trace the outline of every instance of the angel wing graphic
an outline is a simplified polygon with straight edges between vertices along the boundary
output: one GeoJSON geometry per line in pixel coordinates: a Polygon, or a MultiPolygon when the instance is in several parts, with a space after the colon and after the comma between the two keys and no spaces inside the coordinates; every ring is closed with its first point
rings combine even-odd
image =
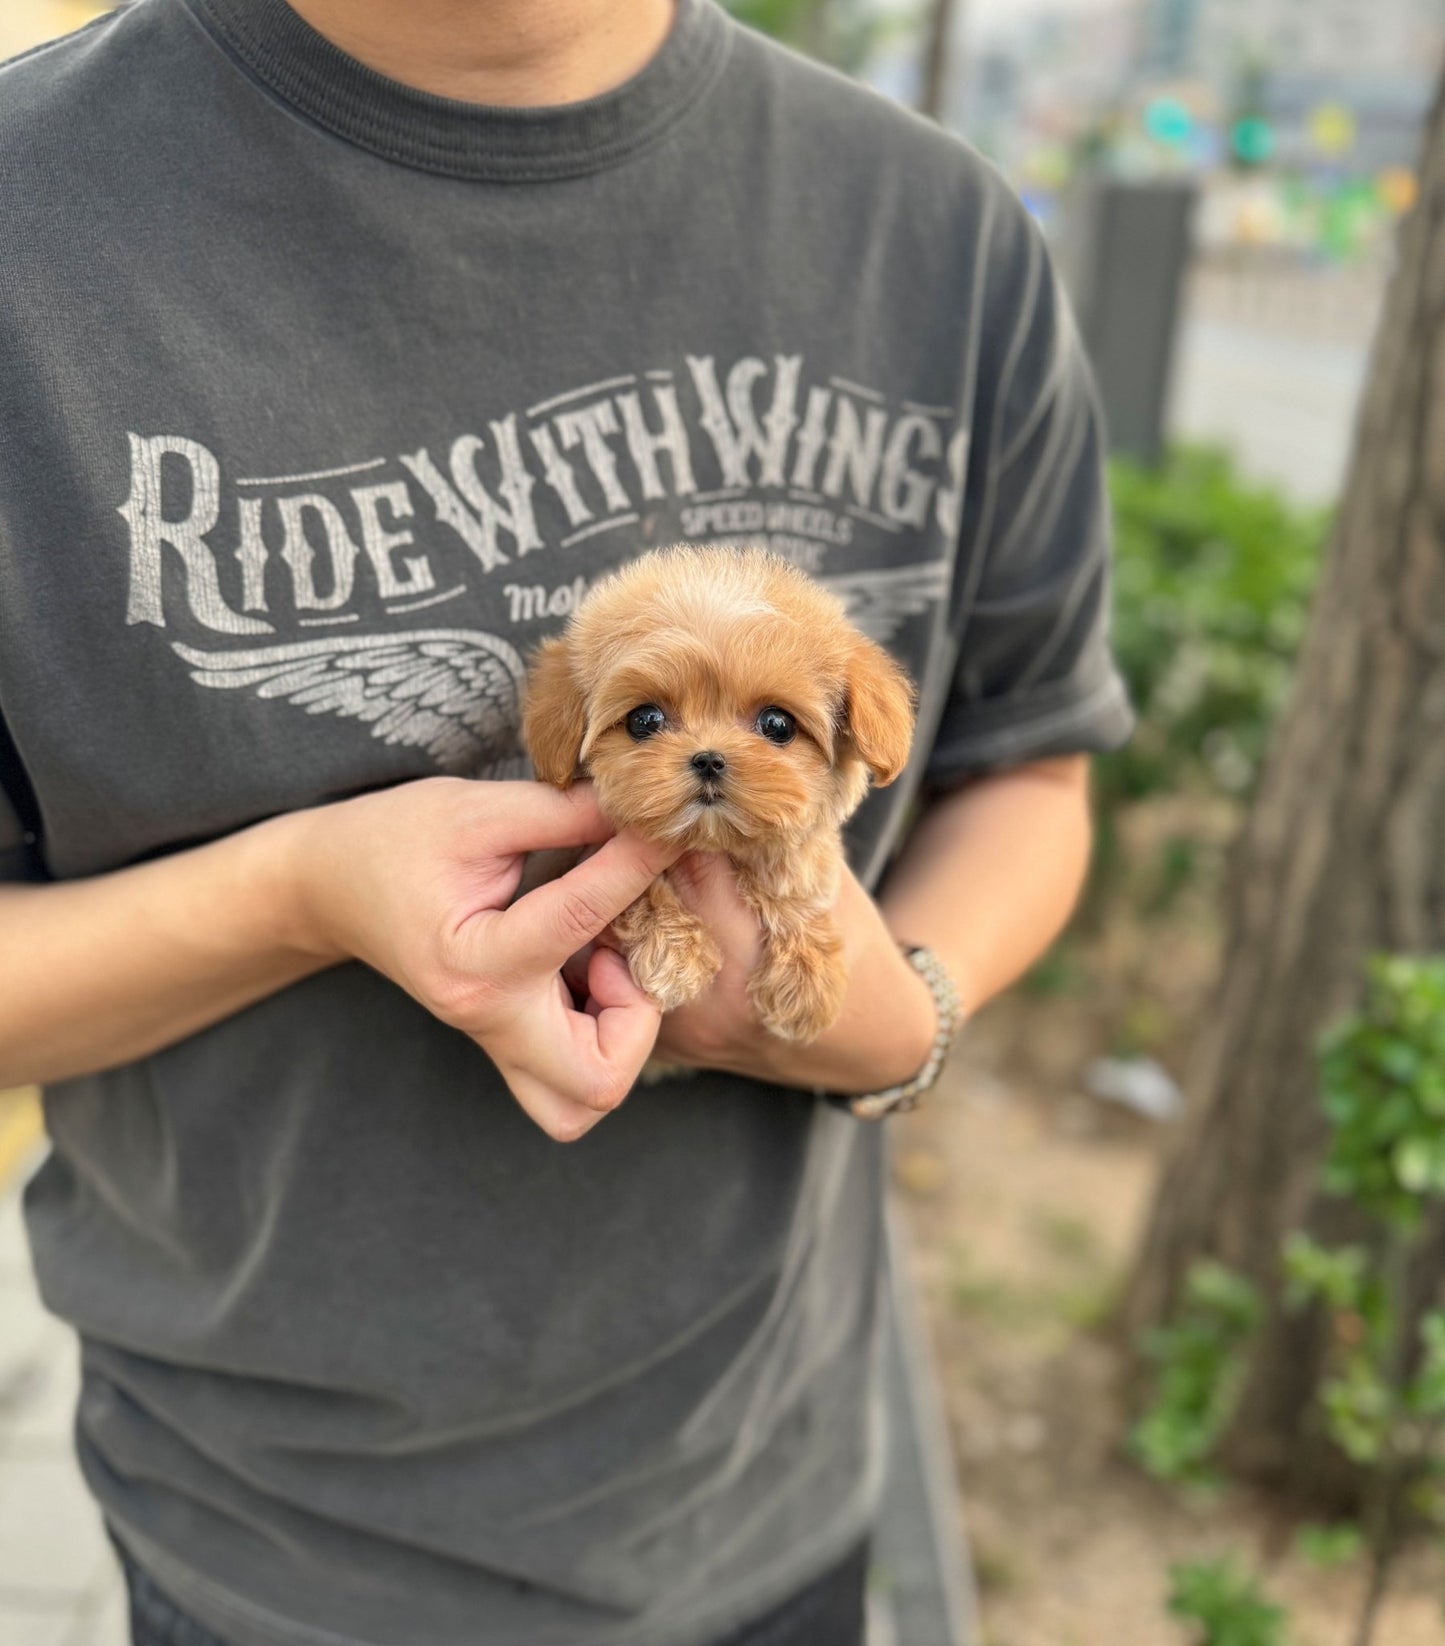
{"type": "Polygon", "coordinates": [[[346,635],[238,650],[207,651],[172,643],[196,683],[215,689],[251,689],[261,698],[283,698],[313,714],[331,713],[367,723],[373,737],[387,743],[423,748],[446,771],[489,775],[518,775],[526,768],[520,742],[520,698],[525,666],[516,650],[502,638],[481,631],[436,629],[374,636],[346,635]]]}
{"type": "Polygon", "coordinates": [[[947,560],[918,565],[843,573],[816,580],[844,602],[848,617],[863,633],[883,645],[902,628],[906,618],[924,613],[934,603],[947,597],[953,568],[947,560]]]}

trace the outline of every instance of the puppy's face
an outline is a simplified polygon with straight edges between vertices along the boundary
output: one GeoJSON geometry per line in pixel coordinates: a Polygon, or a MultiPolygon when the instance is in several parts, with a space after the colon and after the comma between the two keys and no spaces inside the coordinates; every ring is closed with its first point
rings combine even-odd
{"type": "Polygon", "coordinates": [[[913,725],[907,679],[887,655],[848,624],[838,602],[794,568],[765,552],[679,549],[647,555],[597,586],[579,608],[563,638],[545,643],[529,675],[524,733],[539,777],[561,786],[590,775],[603,811],[616,825],[687,846],[743,852],[761,841],[800,841],[821,828],[834,828],[856,808],[870,781],[891,782],[906,761],[913,725]]]}

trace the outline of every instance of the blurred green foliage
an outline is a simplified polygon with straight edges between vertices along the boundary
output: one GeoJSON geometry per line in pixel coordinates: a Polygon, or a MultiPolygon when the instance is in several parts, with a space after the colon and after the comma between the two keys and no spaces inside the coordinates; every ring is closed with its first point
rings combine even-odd
{"type": "Polygon", "coordinates": [[[1284,698],[1304,629],[1328,524],[1328,514],[1292,508],[1277,492],[1241,481],[1226,454],[1209,448],[1175,448],[1157,470],[1115,460],[1110,473],[1116,525],[1114,646],[1141,720],[1130,746],[1097,762],[1100,798],[1111,804],[1203,785],[1237,795],[1248,795],[1258,773],[1272,719],[1284,698]]]}
{"type": "Polygon", "coordinates": [[[1324,1039],[1320,1059],[1322,1101],[1331,1126],[1331,1142],[1324,1169],[1324,1184],[1331,1193],[1346,1196],[1375,1216],[1407,1233],[1419,1226],[1427,1196],[1445,1196],[1445,958],[1422,959],[1392,956],[1375,958],[1368,965],[1366,999],[1360,1011],[1337,1025],[1324,1039]]]}
{"type": "Polygon", "coordinates": [[[883,14],[866,0],[723,0],[728,10],[741,22],[852,75],[859,74],[875,50],[892,34],[914,32],[918,25],[917,8],[883,14]]]}
{"type": "MultiPolygon", "coordinates": [[[[1381,1595],[1412,1517],[1445,1532],[1445,1307],[1419,1312],[1411,1281],[1427,1231],[1427,1213],[1445,1203],[1445,956],[1374,956],[1367,962],[1363,1004],[1322,1036],[1317,1053],[1320,1097],[1330,1131],[1320,1179],[1325,1191],[1350,1203],[1359,1215],[1360,1240],[1328,1247],[1301,1229],[1288,1234],[1279,1255],[1283,1303],[1289,1309],[1318,1308],[1328,1329],[1328,1352],[1314,1393],[1330,1439],[1363,1473],[1361,1525],[1305,1529],[1300,1545],[1316,1561],[1341,1561],[1363,1549],[1372,1568],[1370,1595],[1381,1595]]],[[[1156,1396],[1131,1436],[1132,1451],[1156,1477],[1185,1482],[1207,1479],[1209,1459],[1234,1409],[1261,1309],[1253,1283],[1217,1264],[1199,1264],[1188,1274],[1180,1316],[1172,1325],[1145,1336],[1139,1347],[1156,1366],[1156,1396]]],[[[1225,1596],[1230,1582],[1205,1578],[1194,1567],[1190,1598],[1225,1596]]],[[[1207,1634],[1204,1643],[1271,1641],[1270,1634],[1207,1634]]],[[[1367,1599],[1355,1639],[1374,1639],[1376,1611],[1367,1599]]],[[[1207,1621],[1199,1610],[1181,1614],[1207,1621]]]]}
{"type": "Polygon", "coordinates": [[[1359,1556],[1363,1550],[1363,1540],[1358,1527],[1348,1523],[1331,1525],[1307,1524],[1297,1530],[1293,1542],[1295,1552],[1313,1565],[1326,1569],[1345,1565],[1359,1556]]]}
{"type": "Polygon", "coordinates": [[[1199,1625],[1195,1646],[1285,1646],[1285,1613],[1267,1599],[1254,1578],[1238,1569],[1228,1557],[1177,1565],[1170,1568],[1171,1588],[1168,1604],[1171,1615],[1199,1625]]]}
{"type": "MultiPolygon", "coordinates": [[[[1275,490],[1243,480],[1227,452],[1207,447],[1178,446],[1154,469],[1116,458],[1109,469],[1116,537],[1112,643],[1139,717],[1129,745],[1092,762],[1096,838],[1084,916],[1026,980],[1031,992],[1046,995],[1086,991],[1091,973],[1075,952],[1120,906],[1150,922],[1171,917],[1185,892],[1204,892],[1195,909],[1217,908],[1212,892],[1222,878],[1230,814],[1241,812],[1255,788],[1273,722],[1288,691],[1331,523],[1330,511],[1295,507],[1275,490]],[[1125,838],[1131,809],[1146,826],[1125,838]]],[[[1117,1025],[1114,1045],[1122,1053],[1159,1048],[1117,1025]]],[[[1129,989],[1136,1007],[1150,998],[1151,980],[1141,976],[1129,989]]]]}
{"type": "Polygon", "coordinates": [[[1129,1448],[1150,1474],[1161,1480],[1196,1486],[1212,1484],[1216,1477],[1209,1460],[1233,1413],[1247,1367],[1247,1351],[1261,1320],[1262,1306],[1254,1285],[1216,1261],[1200,1261],[1192,1266],[1185,1280],[1183,1306],[1173,1324],[1142,1334],[1140,1351],[1154,1366],[1157,1379],[1155,1398],[1130,1434],[1129,1448]]]}
{"type": "MultiPolygon", "coordinates": [[[[1276,490],[1243,480],[1228,453],[1209,447],[1179,446],[1155,469],[1116,458],[1109,471],[1116,532],[1112,643],[1138,715],[1137,729],[1129,745],[1092,762],[1096,842],[1083,927],[1097,929],[1108,910],[1123,901],[1148,921],[1168,917],[1190,887],[1211,888],[1223,871],[1220,807],[1247,805],[1260,772],[1273,722],[1287,695],[1330,527],[1330,511],[1296,508],[1276,490]],[[1139,802],[1177,801],[1144,832],[1149,842],[1125,851],[1124,818],[1139,802]]],[[[1040,986],[1068,987],[1065,971],[1040,986]]]]}
{"type": "Polygon", "coordinates": [[[1360,1010],[1337,1023],[1322,1039],[1319,1051],[1321,1098],[1331,1128],[1322,1181],[1328,1192],[1351,1201],[1369,1216],[1378,1232],[1368,1243],[1327,1249],[1300,1231],[1289,1236],[1283,1254],[1287,1306],[1318,1304],[1332,1322],[1330,1365],[1318,1392],[1329,1434],[1351,1460],[1387,1475],[1393,1489],[1444,1527],[1437,1505],[1445,1485],[1445,1310],[1433,1309],[1411,1324],[1408,1279],[1419,1232],[1430,1205],[1445,1199],[1445,957],[1375,956],[1367,964],[1365,999],[1360,1010]]]}

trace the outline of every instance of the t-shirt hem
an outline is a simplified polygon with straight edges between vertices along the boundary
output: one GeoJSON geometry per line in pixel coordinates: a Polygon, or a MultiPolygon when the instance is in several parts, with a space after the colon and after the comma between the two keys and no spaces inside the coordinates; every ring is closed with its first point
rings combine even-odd
{"type": "MultiPolygon", "coordinates": [[[[770,1570],[764,1581],[749,1586],[746,1596],[735,1591],[694,1618],[665,1620],[650,1626],[631,1620],[600,1630],[588,1646],[705,1646],[771,1612],[843,1560],[872,1531],[881,1485],[876,1468],[862,1479],[857,1490],[824,1532],[770,1570]]],[[[205,1628],[224,1637],[231,1646],[384,1646],[376,1640],[288,1620],[196,1572],[111,1512],[108,1529],[129,1556],[180,1609],[205,1628]]],[[[543,1630],[534,1637],[540,1643],[552,1638],[543,1630]]],[[[515,1637],[504,1646],[523,1646],[515,1637]]]]}
{"type": "Polygon", "coordinates": [[[975,706],[969,713],[967,723],[943,728],[925,771],[925,781],[940,782],[977,772],[1070,753],[1106,753],[1125,745],[1135,729],[1136,717],[1123,679],[1111,665],[1105,675],[1093,681],[1073,681],[1038,692],[975,706]]]}

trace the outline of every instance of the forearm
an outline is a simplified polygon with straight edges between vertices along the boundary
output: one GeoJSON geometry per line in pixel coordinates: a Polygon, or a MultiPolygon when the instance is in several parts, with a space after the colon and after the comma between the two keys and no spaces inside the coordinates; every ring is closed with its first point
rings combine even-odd
{"type": "Polygon", "coordinates": [[[292,932],[287,877],[292,820],[280,817],[205,846],[90,879],[57,884],[0,886],[0,1086],[53,1081],[135,1059],[207,1026],[329,964],[325,955],[308,951],[292,932]]]}
{"type": "Polygon", "coordinates": [[[1076,903],[1086,875],[1091,843],[1086,756],[1036,763],[977,781],[935,803],[920,819],[879,900],[888,926],[899,940],[926,945],[937,953],[957,982],[966,1012],[972,1013],[1022,975],[1062,930],[1076,903]]]}

